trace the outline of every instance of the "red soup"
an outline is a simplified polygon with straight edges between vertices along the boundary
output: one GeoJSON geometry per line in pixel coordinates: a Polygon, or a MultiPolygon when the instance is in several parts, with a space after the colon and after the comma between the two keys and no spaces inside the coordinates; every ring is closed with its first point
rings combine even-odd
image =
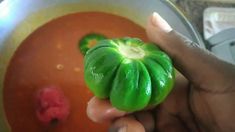
{"type": "Polygon", "coordinates": [[[68,132],[78,132],[107,131],[108,126],[104,124],[96,124],[89,120],[86,114],[86,108],[88,100],[93,96],[84,83],[83,59],[83,55],[80,53],[78,45],[80,39],[87,34],[92,33],[97,33],[102,34],[109,38],[128,37],[136,37],[141,39],[147,41],[144,29],[138,25],[127,19],[119,16],[98,12],[87,12],[83,13],[77,13],[64,16],[51,21],[39,28],[24,40],[15,53],[10,63],[5,77],[4,86],[4,106],[7,118],[13,132],[41,132],[45,131],[68,132]],[[46,87],[58,87],[67,99],[70,105],[70,112],[66,120],[57,124],[58,125],[45,126],[39,121],[35,111],[35,97],[38,91],[46,87]]]}

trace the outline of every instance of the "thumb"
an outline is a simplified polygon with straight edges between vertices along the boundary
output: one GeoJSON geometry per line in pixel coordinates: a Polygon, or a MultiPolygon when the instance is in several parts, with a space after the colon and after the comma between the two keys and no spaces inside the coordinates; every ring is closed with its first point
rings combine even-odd
{"type": "Polygon", "coordinates": [[[229,90],[226,88],[231,88],[235,80],[235,67],[231,64],[225,62],[217,58],[208,51],[204,49],[201,49],[198,45],[182,35],[172,29],[170,25],[157,13],[153,13],[150,17],[147,24],[146,31],[149,39],[155,43],[171,57],[176,68],[190,81],[204,90],[211,91],[220,91],[229,90]]]}

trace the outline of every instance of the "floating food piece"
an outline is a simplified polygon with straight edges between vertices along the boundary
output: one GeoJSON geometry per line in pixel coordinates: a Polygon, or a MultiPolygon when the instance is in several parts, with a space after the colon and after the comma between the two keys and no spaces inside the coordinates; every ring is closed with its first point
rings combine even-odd
{"type": "Polygon", "coordinates": [[[92,34],[88,34],[83,37],[80,41],[79,43],[79,47],[82,54],[85,55],[88,50],[97,44],[97,42],[100,42],[98,41],[103,40],[107,38],[103,35],[94,33],[90,33],[92,34]]]}
{"type": "Polygon", "coordinates": [[[82,70],[78,67],[75,67],[74,70],[76,72],[80,72],[82,70]]]}
{"type": "Polygon", "coordinates": [[[54,125],[55,125],[66,120],[70,112],[70,107],[69,103],[67,99],[63,93],[63,91],[58,88],[54,86],[49,86],[51,87],[46,87],[42,89],[39,90],[36,96],[36,114],[38,119],[42,124],[47,126],[54,125]]]}
{"type": "Polygon", "coordinates": [[[63,70],[64,69],[64,65],[60,64],[57,64],[56,67],[57,70],[63,70]]]}

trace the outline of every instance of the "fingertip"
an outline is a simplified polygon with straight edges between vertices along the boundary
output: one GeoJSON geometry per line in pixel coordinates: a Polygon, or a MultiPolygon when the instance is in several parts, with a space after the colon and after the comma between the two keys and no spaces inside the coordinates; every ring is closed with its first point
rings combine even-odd
{"type": "Polygon", "coordinates": [[[96,113],[98,112],[94,109],[96,106],[95,107],[96,103],[96,98],[94,97],[90,99],[87,105],[87,110],[86,110],[88,118],[92,120],[94,122],[98,122],[99,121],[99,117],[95,116],[98,115],[96,113]]]}
{"type": "Polygon", "coordinates": [[[171,26],[156,12],[153,12],[149,18],[147,24],[146,29],[146,33],[148,37],[152,42],[156,43],[160,46],[163,45],[168,38],[168,34],[173,30],[171,26]]]}
{"type": "Polygon", "coordinates": [[[169,25],[165,19],[160,16],[157,12],[153,12],[150,17],[148,21],[147,26],[148,27],[147,30],[155,30],[159,32],[168,33],[172,31],[173,30],[171,26],[169,25]]]}
{"type": "Polygon", "coordinates": [[[128,117],[123,117],[116,120],[112,125],[109,130],[109,132],[145,132],[145,129],[143,125],[134,118],[130,116],[126,116],[128,117]]]}
{"type": "Polygon", "coordinates": [[[92,97],[94,98],[91,98],[87,105],[87,116],[93,121],[99,123],[106,122],[110,122],[117,118],[125,115],[126,113],[126,112],[118,110],[112,106],[108,100],[97,99],[99,98],[96,97],[92,97]]]}

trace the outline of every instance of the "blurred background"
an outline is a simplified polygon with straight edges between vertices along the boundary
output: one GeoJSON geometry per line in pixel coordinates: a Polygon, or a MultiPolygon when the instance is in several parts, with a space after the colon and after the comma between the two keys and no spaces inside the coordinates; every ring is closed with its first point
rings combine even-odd
{"type": "Polygon", "coordinates": [[[206,8],[211,7],[222,7],[229,8],[234,7],[235,9],[235,0],[169,0],[171,1],[176,4],[176,5],[191,21],[194,25],[198,28],[199,32],[203,34],[203,13],[206,8]]]}
{"type": "Polygon", "coordinates": [[[171,1],[176,5],[196,28],[198,30],[202,37],[204,41],[207,48],[220,58],[231,63],[235,64],[235,0],[169,0],[171,1]]]}

